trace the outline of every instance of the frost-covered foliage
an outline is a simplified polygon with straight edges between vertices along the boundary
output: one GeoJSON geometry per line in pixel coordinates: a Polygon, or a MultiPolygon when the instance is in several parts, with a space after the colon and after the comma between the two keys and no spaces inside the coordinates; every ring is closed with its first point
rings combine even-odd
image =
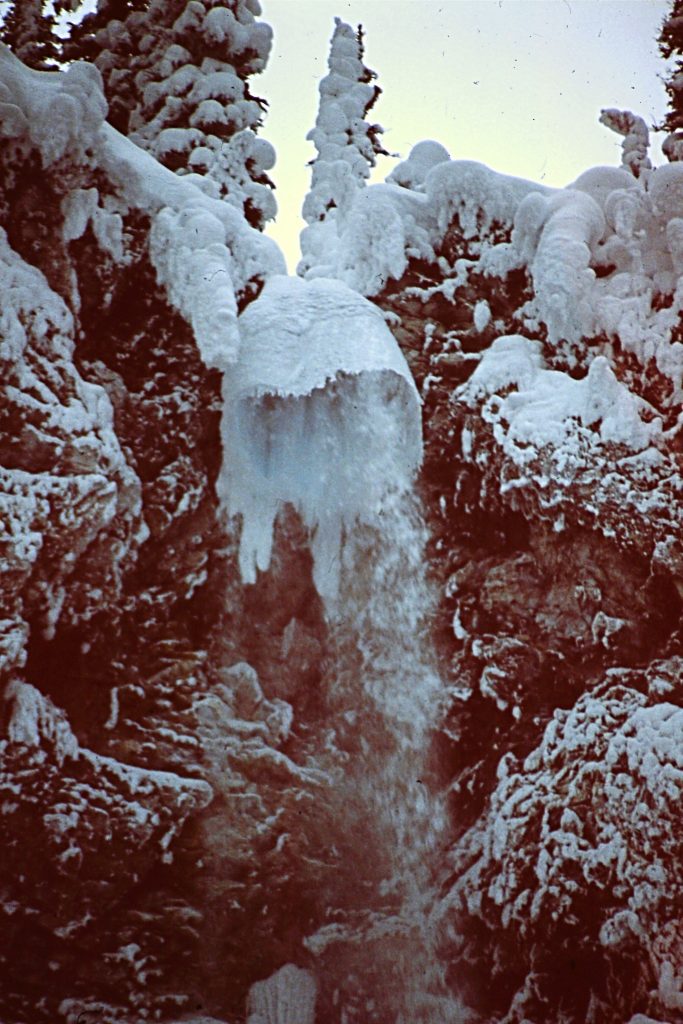
{"type": "Polygon", "coordinates": [[[94,14],[87,16],[64,48],[67,57],[92,60],[102,74],[112,124],[165,165],[180,174],[200,175],[207,194],[221,197],[243,214],[257,228],[275,216],[276,205],[268,172],[276,160],[272,145],[256,136],[266,105],[250,93],[247,78],[264,70],[273,37],[271,27],[257,19],[261,9],[257,0],[155,0],[151,3],[135,2],[120,10],[115,3],[102,1],[94,14]]]}
{"type": "Polygon", "coordinates": [[[10,0],[3,7],[0,31],[0,40],[10,47],[17,57],[29,67],[46,70],[58,61],[60,55],[59,40],[56,35],[57,20],[62,14],[75,12],[82,4],[83,0],[54,0],[48,5],[42,0],[10,0]]]}
{"type": "Polygon", "coordinates": [[[668,16],[663,21],[659,38],[659,49],[665,59],[669,60],[674,59],[673,66],[667,79],[665,85],[669,98],[669,109],[662,126],[670,132],[662,147],[665,154],[670,161],[680,161],[683,157],[683,5],[682,0],[673,0],[668,16]]]}
{"type": "Polygon", "coordinates": [[[320,101],[316,124],[307,137],[316,147],[316,156],[312,162],[311,188],[303,204],[303,216],[308,225],[301,234],[302,260],[297,271],[303,276],[318,276],[321,261],[334,262],[334,254],[346,225],[347,215],[376,162],[376,155],[386,153],[379,139],[382,128],[365,120],[381,91],[373,82],[376,75],[363,64],[363,43],[361,29],[355,32],[349,25],[336,18],[328,62],[329,73],[319,84],[320,101]]]}
{"type": "Polygon", "coordinates": [[[618,134],[624,137],[622,145],[622,165],[629,170],[637,177],[645,170],[649,170],[652,166],[648,157],[649,139],[649,131],[642,117],[636,116],[632,112],[613,109],[604,109],[601,113],[600,121],[618,134]]]}

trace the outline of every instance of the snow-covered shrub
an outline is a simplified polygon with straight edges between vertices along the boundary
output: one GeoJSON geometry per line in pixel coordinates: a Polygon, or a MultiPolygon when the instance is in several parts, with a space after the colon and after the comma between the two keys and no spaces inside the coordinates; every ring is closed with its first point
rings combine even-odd
{"type": "Polygon", "coordinates": [[[631,112],[612,109],[605,109],[601,111],[600,122],[625,138],[622,144],[622,165],[630,171],[635,177],[639,177],[643,172],[651,169],[652,165],[648,157],[649,139],[649,132],[644,120],[631,112]]]}
{"type": "Polygon", "coordinates": [[[415,190],[421,190],[428,173],[438,164],[450,161],[450,156],[448,152],[440,143],[426,139],[413,147],[407,159],[398,164],[385,180],[415,190]]]}
{"type": "Polygon", "coordinates": [[[663,20],[659,37],[659,48],[663,57],[668,60],[675,57],[675,61],[665,82],[665,86],[669,97],[669,109],[662,125],[669,133],[662,146],[663,151],[670,161],[677,162],[683,159],[683,105],[681,95],[683,87],[683,5],[680,0],[673,0],[667,17],[663,20]]]}

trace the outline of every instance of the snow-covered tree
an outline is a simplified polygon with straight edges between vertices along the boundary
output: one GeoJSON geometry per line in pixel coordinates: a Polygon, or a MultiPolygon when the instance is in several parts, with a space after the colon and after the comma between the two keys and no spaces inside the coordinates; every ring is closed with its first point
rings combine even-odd
{"type": "Polygon", "coordinates": [[[117,128],[168,167],[181,174],[196,173],[205,177],[204,189],[238,207],[252,224],[259,227],[275,216],[276,204],[267,172],[276,161],[272,145],[256,136],[266,104],[250,93],[247,78],[263,70],[270,52],[272,29],[257,19],[262,10],[257,0],[102,0],[96,12],[84,19],[65,48],[66,56],[93,61],[101,72],[110,109],[109,119],[117,128]]]}
{"type": "Polygon", "coordinates": [[[382,90],[373,82],[377,75],[363,63],[364,50],[362,26],[356,30],[336,17],[328,62],[329,73],[319,84],[320,103],[315,126],[306,137],[315,144],[316,156],[312,162],[311,188],[303,204],[303,217],[309,226],[302,234],[301,242],[303,258],[298,271],[304,275],[318,262],[322,254],[335,248],[334,240],[341,234],[343,222],[359,190],[363,188],[378,155],[387,153],[380,141],[383,127],[365,120],[382,90]]]}
{"type": "Polygon", "coordinates": [[[659,39],[659,49],[666,60],[676,59],[665,83],[669,99],[669,109],[662,125],[670,133],[662,147],[669,160],[676,161],[683,159],[683,0],[673,0],[669,14],[662,24],[659,39]]]}
{"type": "Polygon", "coordinates": [[[55,35],[56,18],[63,13],[74,10],[80,6],[80,0],[58,0],[49,6],[42,0],[10,0],[3,22],[0,37],[24,63],[33,68],[44,69],[55,62],[59,54],[58,40],[55,35]]]}

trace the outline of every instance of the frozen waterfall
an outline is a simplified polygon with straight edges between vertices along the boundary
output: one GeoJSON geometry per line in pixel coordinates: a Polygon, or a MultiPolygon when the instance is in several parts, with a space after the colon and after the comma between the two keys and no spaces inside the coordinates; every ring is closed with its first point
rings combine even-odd
{"type": "Polygon", "coordinates": [[[241,515],[240,567],[244,583],[252,583],[269,566],[274,525],[280,506],[293,504],[311,533],[315,583],[320,594],[330,603],[338,590],[342,538],[354,529],[354,522],[377,516],[384,494],[394,486],[408,488],[421,457],[420,403],[407,365],[378,308],[340,283],[323,279],[307,283],[297,278],[275,277],[268,281],[261,295],[240,317],[241,346],[237,364],[225,377],[222,435],[225,464],[217,488],[229,515],[241,515]]]}
{"type": "MultiPolygon", "coordinates": [[[[348,814],[367,821],[387,863],[382,888],[386,909],[377,917],[359,905],[355,927],[325,926],[305,941],[326,974],[340,941],[351,957],[350,972],[362,974],[371,961],[386,986],[379,999],[395,1024],[455,1024],[458,1009],[447,998],[428,916],[434,900],[433,864],[445,831],[445,811],[428,780],[427,753],[439,702],[441,685],[426,631],[432,603],[425,573],[426,530],[412,483],[421,458],[420,402],[408,367],[378,308],[337,281],[273,278],[240,318],[241,345],[238,362],[225,376],[223,424],[224,465],[218,488],[228,514],[241,517],[240,567],[244,583],[255,583],[257,572],[268,570],[276,518],[281,505],[294,505],[310,533],[314,580],[325,606],[332,650],[326,683],[332,703],[357,731],[364,757],[339,780],[348,814]]],[[[380,1020],[371,1002],[346,1009],[344,1020],[367,1023],[380,1020]]]]}

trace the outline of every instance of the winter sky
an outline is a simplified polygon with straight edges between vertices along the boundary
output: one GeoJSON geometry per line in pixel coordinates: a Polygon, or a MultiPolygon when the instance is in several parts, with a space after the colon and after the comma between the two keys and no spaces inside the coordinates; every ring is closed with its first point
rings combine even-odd
{"type": "MultiPolygon", "coordinates": [[[[385,126],[384,147],[405,157],[413,143],[432,137],[445,145],[453,157],[478,160],[500,171],[557,186],[568,184],[590,165],[620,163],[620,138],[597,122],[602,107],[631,109],[651,124],[660,120],[666,109],[666,95],[660,77],[667,67],[657,51],[656,39],[661,21],[671,5],[663,0],[262,0],[263,18],[272,25],[276,38],[267,70],[251,86],[271,104],[262,133],[275,145],[279,159],[273,171],[280,211],[277,222],[267,230],[281,245],[293,272],[298,258],[299,214],[311,173],[306,165],[315,152],[305,136],[316,120],[318,82],[324,74],[335,14],[365,30],[366,64],[376,71],[383,92],[369,117],[385,126]]],[[[372,180],[383,180],[397,161],[381,157],[372,180]]],[[[659,164],[661,133],[653,138],[653,159],[659,164]]]]}

